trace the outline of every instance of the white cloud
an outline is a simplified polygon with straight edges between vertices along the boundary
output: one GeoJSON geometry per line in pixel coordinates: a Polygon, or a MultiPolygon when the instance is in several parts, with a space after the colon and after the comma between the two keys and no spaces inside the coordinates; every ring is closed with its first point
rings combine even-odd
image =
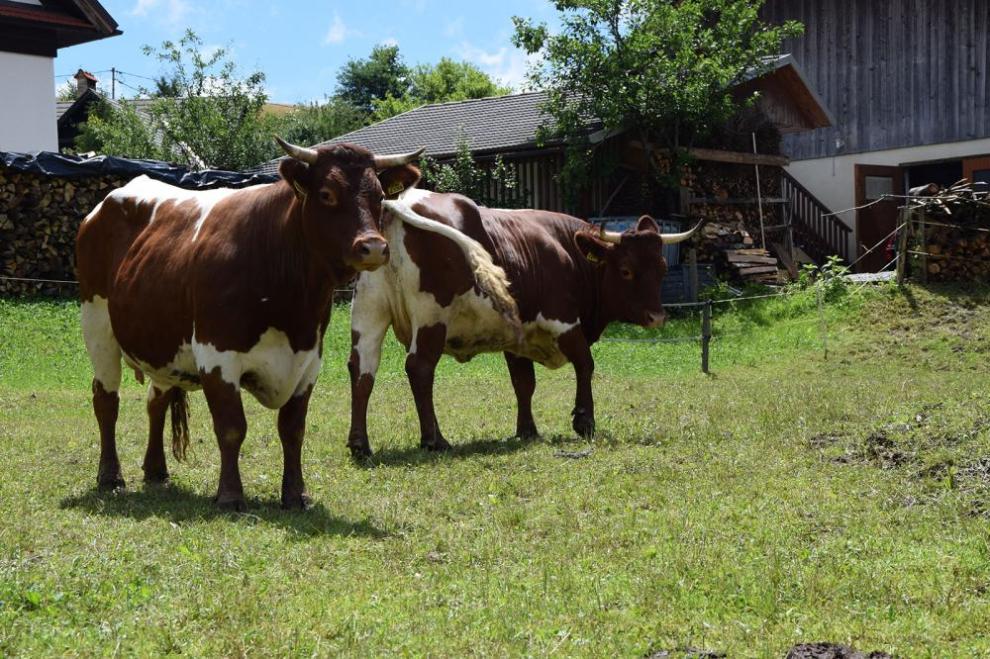
{"type": "Polygon", "coordinates": [[[188,15],[192,8],[190,4],[187,0],[137,0],[131,12],[135,16],[148,16],[153,12],[164,11],[166,21],[171,24],[176,24],[180,22],[188,15]]]}
{"type": "Polygon", "coordinates": [[[489,52],[475,46],[468,42],[462,42],[458,49],[460,57],[477,65],[489,75],[503,84],[511,86],[514,90],[526,90],[528,82],[526,75],[530,67],[540,61],[538,54],[528,55],[520,49],[504,46],[495,51],[489,52]]]}
{"type": "Polygon", "coordinates": [[[393,37],[388,37],[379,42],[379,46],[380,45],[387,47],[394,47],[399,45],[399,41],[393,37]]]}
{"type": "Polygon", "coordinates": [[[445,21],[444,28],[444,35],[449,38],[460,36],[463,32],[464,24],[464,20],[463,16],[459,16],[451,20],[445,21]]]}
{"type": "Polygon", "coordinates": [[[324,39],[324,44],[337,44],[342,42],[351,34],[351,30],[346,26],[338,13],[334,11],[333,20],[324,39]]]}

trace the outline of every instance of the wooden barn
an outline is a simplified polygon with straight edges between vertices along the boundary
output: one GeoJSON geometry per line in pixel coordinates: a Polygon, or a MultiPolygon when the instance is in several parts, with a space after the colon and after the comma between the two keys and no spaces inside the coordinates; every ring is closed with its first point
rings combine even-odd
{"type": "MultiPolygon", "coordinates": [[[[791,235],[798,253],[818,262],[835,253],[847,259],[847,228],[833,218],[823,217],[826,209],[782,169],[790,160],[780,149],[780,135],[804,132],[831,125],[832,117],[791,56],[776,57],[766,72],[739,85],[738,94],[760,91],[759,107],[753,116],[739,122],[744,130],[723,136],[723,143],[691,150],[696,162],[682,182],[682,192],[657,189],[647,171],[647,156],[664,162],[664,152],[644,153],[641,144],[622,133],[607,134],[592,121],[586,129],[596,152],[593,182],[574,199],[566,198],[557,179],[564,161],[563,143],[537,144],[537,130],[548,120],[541,110],[545,95],[536,92],[424,106],[323,143],[355,143],[378,153],[410,151],[425,145],[426,155],[442,163],[455,157],[460,140],[466,140],[476,161],[489,164],[499,157],[515,171],[527,207],[568,212],[618,229],[645,213],[666,220],[670,229],[677,231],[690,216],[705,216],[723,222],[737,240],[737,229],[760,240],[756,180],[758,165],[764,226],[770,227],[766,245],[782,257],[781,267],[792,267],[790,246],[783,233],[791,235]],[[757,135],[758,153],[753,152],[751,131],[757,135]]],[[[671,282],[683,281],[689,297],[697,294],[697,284],[688,282],[681,266],[681,255],[672,249],[667,256],[672,265],[671,282]]],[[[276,172],[278,159],[259,168],[264,173],[276,172]]],[[[493,188],[489,195],[496,200],[509,192],[493,188]]]]}
{"type": "MultiPolygon", "coordinates": [[[[856,0],[768,0],[763,15],[773,23],[795,18],[805,24],[805,34],[784,45],[801,62],[806,78],[836,116],[832,126],[785,136],[782,147],[792,160],[786,170],[828,208],[838,212],[880,199],[885,193],[902,194],[905,190],[932,182],[944,187],[963,178],[990,183],[990,3],[983,0],[895,0],[879,2],[856,0]]],[[[850,253],[858,255],[888,235],[896,226],[898,199],[878,203],[860,211],[840,215],[853,232],[850,253]]],[[[875,271],[889,262],[887,250],[878,250],[862,259],[862,270],[875,271]]]]}

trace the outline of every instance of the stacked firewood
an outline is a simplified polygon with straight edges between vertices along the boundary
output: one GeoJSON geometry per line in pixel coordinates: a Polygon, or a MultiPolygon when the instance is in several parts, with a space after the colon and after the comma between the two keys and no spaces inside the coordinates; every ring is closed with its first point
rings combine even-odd
{"type": "MultiPolygon", "coordinates": [[[[760,237],[760,217],[756,190],[755,173],[751,165],[699,161],[689,168],[681,182],[690,190],[689,215],[707,220],[697,247],[699,262],[715,264],[717,272],[736,282],[779,283],[782,275],[777,258],[764,249],[759,249],[760,237]]],[[[780,194],[780,176],[775,167],[761,167],[761,194],[764,199],[778,198],[780,194]]],[[[768,202],[763,207],[763,226],[779,225],[779,206],[768,202]]],[[[767,235],[768,244],[774,236],[767,235]]]]}
{"type": "Polygon", "coordinates": [[[987,185],[973,185],[963,180],[943,190],[937,190],[931,187],[924,190],[928,195],[913,198],[910,203],[912,228],[908,240],[908,248],[915,272],[924,271],[932,281],[990,281],[990,192],[987,185]]]}
{"type": "Polygon", "coordinates": [[[121,177],[98,177],[75,179],[49,177],[0,167],[0,294],[44,294],[75,293],[74,289],[62,285],[10,280],[5,278],[63,280],[74,280],[74,250],[76,234],[83,218],[112,190],[127,182],[121,177]]]}
{"type": "Polygon", "coordinates": [[[703,227],[701,238],[697,245],[698,262],[713,263],[718,272],[737,282],[751,282],[767,284],[780,284],[782,273],[778,259],[768,251],[757,246],[757,241],[747,230],[744,223],[739,219],[733,223],[719,222],[710,222],[703,227]]]}

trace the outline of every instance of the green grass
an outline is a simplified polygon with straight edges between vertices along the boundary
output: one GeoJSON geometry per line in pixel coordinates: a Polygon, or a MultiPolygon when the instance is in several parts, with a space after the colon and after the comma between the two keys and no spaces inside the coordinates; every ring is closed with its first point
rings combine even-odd
{"type": "MultiPolygon", "coordinates": [[[[528,443],[505,439],[514,429],[513,394],[501,355],[482,356],[463,366],[445,358],[438,372],[436,399],[441,425],[455,448],[449,455],[423,455],[399,346],[390,337],[373,399],[369,431],[376,456],[369,466],[348,460],[347,311],[337,309],[327,340],[327,361],[311,407],[303,469],[316,506],[303,514],[278,509],[281,457],[273,414],[248,398],[249,434],[241,462],[250,513],[230,516],[212,508],[219,461],[202,396],[192,395],[193,452],[188,464],[172,464],[173,485],[160,490],[140,486],[140,465],[146,433],[142,389],[126,374],[118,439],[129,490],[112,496],[94,492],[98,443],[88,392],[90,375],[73,302],[0,301],[0,655],[190,654],[195,655],[641,655],[667,648],[699,647],[739,656],[780,657],[795,643],[826,640],[907,657],[990,655],[990,394],[987,383],[990,336],[990,290],[912,289],[868,292],[828,306],[829,360],[823,360],[818,313],[810,295],[716,310],[711,377],[700,374],[697,343],[600,342],[595,348],[599,438],[581,443],[570,430],[573,372],[539,370],[534,412],[544,438],[528,443]],[[559,458],[559,452],[588,450],[585,459],[559,458]]],[[[697,317],[688,315],[668,323],[664,338],[698,335],[697,317]]],[[[638,328],[616,327],[611,338],[642,338],[638,328]]]]}

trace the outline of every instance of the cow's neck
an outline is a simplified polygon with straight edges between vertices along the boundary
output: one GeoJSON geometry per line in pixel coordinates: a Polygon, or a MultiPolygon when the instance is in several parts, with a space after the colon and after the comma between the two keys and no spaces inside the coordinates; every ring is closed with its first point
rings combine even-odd
{"type": "Polygon", "coordinates": [[[609,312],[604,282],[605,276],[605,270],[604,266],[599,267],[582,258],[578,261],[588,294],[584,296],[584,303],[581,312],[581,324],[585,337],[589,344],[596,342],[601,336],[608,324],[614,320],[609,312]]]}
{"type": "Polygon", "coordinates": [[[335,270],[306,238],[303,225],[302,204],[287,183],[277,186],[276,194],[282,197],[278,201],[288,208],[280,235],[284,237],[279,246],[272,245],[273,252],[271,261],[273,265],[271,275],[287,288],[282,290],[302,296],[302,308],[314,308],[323,309],[328,305],[334,289],[340,280],[348,277],[348,272],[335,270]]]}

